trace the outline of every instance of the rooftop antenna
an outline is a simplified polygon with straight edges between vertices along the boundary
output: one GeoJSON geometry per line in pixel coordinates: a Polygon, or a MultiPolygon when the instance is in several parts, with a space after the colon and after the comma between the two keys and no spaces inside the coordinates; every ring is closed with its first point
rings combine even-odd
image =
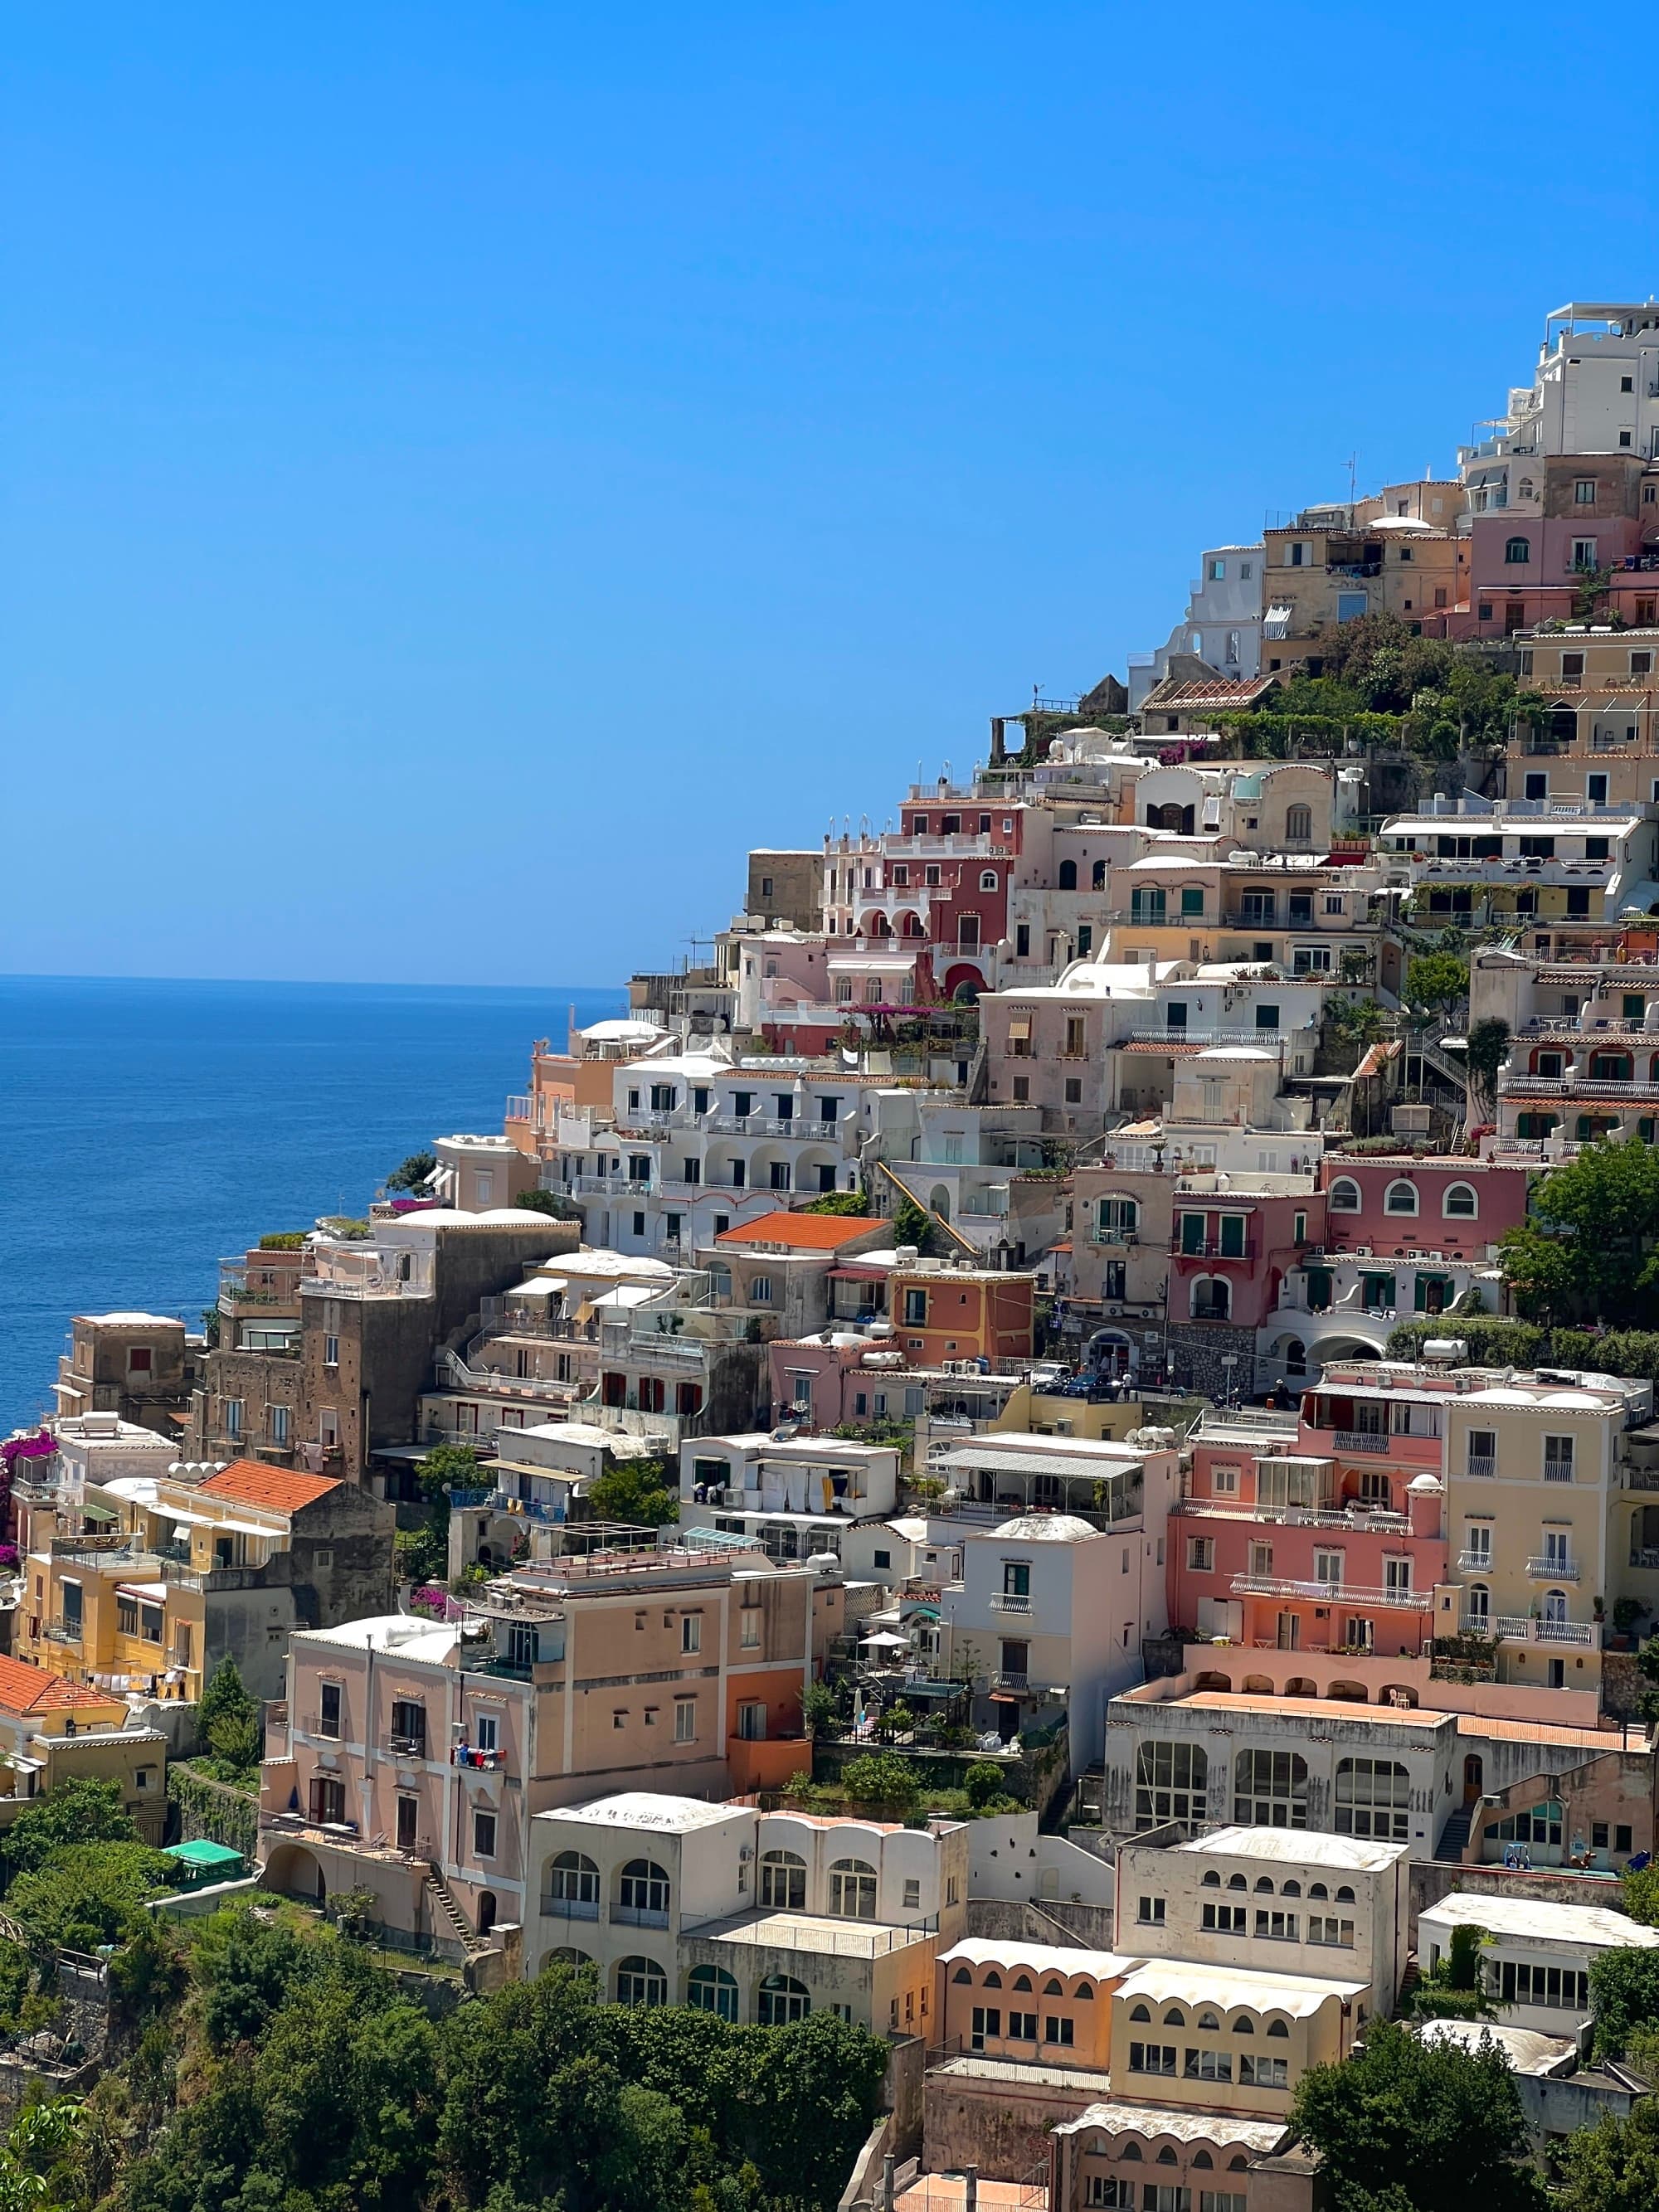
{"type": "Polygon", "coordinates": [[[1357,453],[1351,452],[1346,464],[1350,479],[1350,507],[1356,503],[1357,466],[1357,453]]]}

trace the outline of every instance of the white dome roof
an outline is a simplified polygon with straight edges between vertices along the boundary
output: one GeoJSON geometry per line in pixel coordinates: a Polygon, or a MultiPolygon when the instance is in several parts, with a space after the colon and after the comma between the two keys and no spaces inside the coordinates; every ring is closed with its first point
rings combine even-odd
{"type": "Polygon", "coordinates": [[[1425,1471],[1415,1478],[1407,1486],[1408,1494],[1430,1495],[1443,1495],[1444,1487],[1440,1479],[1432,1474],[1425,1471]]]}
{"type": "Polygon", "coordinates": [[[1071,1542],[1093,1538],[1098,1532],[1079,1516],[1058,1513],[1045,1513],[1024,1516],[1000,1525],[995,1532],[999,1539],[1059,1542],[1071,1542]]]}

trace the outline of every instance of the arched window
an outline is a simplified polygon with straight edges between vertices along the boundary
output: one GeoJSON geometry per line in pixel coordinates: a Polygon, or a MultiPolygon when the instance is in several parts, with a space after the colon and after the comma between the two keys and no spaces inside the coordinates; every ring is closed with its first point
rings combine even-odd
{"type": "Polygon", "coordinates": [[[980,878],[980,889],[983,891],[995,891],[998,886],[998,878],[994,871],[986,871],[981,872],[980,878]]]}
{"type": "Polygon", "coordinates": [[[1302,1887],[1299,1881],[1290,1879],[1282,1883],[1280,1893],[1284,1896],[1299,1898],[1302,1893],[1302,1887]]]}
{"type": "Polygon", "coordinates": [[[1209,2152],[1200,2147],[1194,2154],[1191,2162],[1194,2168],[1206,2171],[1213,2170],[1213,2160],[1209,2152]]]}
{"type": "Polygon", "coordinates": [[[1073,860],[1066,860],[1060,862],[1058,870],[1058,888],[1062,890],[1074,890],[1077,887],[1077,866],[1073,860]]]}
{"type": "Polygon", "coordinates": [[[1358,1185],[1351,1179],[1340,1178],[1331,1185],[1328,1198],[1328,1209],[1332,1212],[1358,1212],[1362,1207],[1362,1198],[1358,1185]]]}
{"type": "Polygon", "coordinates": [[[877,1914],[877,1876],[875,1869],[861,1860],[848,1858],[833,1862],[830,1872],[830,1912],[836,1916],[874,1920],[877,1914]]]}
{"type": "Polygon", "coordinates": [[[1383,1759],[1357,1758],[1339,1761],[1335,1783],[1335,1832],[1397,1842],[1408,1841],[1409,1774],[1405,1765],[1383,1759]]]}
{"type": "Polygon", "coordinates": [[[791,1851],[773,1849],[763,1854],[760,1869],[760,1900],[763,1909],[781,1911],[804,1911],[805,1907],[805,1859],[791,1851]]]}
{"type": "Polygon", "coordinates": [[[1188,1824],[1204,1819],[1207,1789],[1207,1757],[1202,1747],[1182,1742],[1154,1741],[1141,1744],[1137,1753],[1136,1827],[1147,1828],[1173,1820],[1188,1824]]]}
{"type": "Polygon", "coordinates": [[[548,1869],[548,1908],[559,1917],[595,1918],[599,1917],[599,1871],[594,1861],[572,1850],[557,1854],[548,1869]]]}
{"type": "Polygon", "coordinates": [[[1285,1346],[1285,1366],[1286,1376],[1305,1376],[1307,1367],[1307,1354],[1305,1343],[1298,1338],[1291,1338],[1285,1346]]]}
{"type": "Polygon", "coordinates": [[[1401,1178],[1389,1183],[1385,1194],[1384,1210],[1387,1214],[1415,1217],[1419,1211],[1419,1195],[1416,1185],[1408,1179],[1401,1178]]]}
{"type": "Polygon", "coordinates": [[[1271,1878],[1264,1875],[1257,1878],[1254,1887],[1257,1894],[1266,1893],[1271,1895],[1273,1891],[1273,1883],[1271,1878]]]}
{"type": "Polygon", "coordinates": [[[1030,1975],[1022,1973],[1017,1976],[1011,1985],[1012,1989],[1017,1992],[1033,1992],[1034,1984],[1030,1975]]]}
{"type": "Polygon", "coordinates": [[[1093,862],[1091,878],[1091,889],[1103,891],[1106,887],[1107,873],[1107,863],[1103,859],[1093,862]]]}
{"type": "Polygon", "coordinates": [[[953,1984],[969,1984],[972,1978],[970,1970],[963,1965],[957,1969],[951,1978],[953,1984]]]}
{"type": "Polygon", "coordinates": [[[641,1955],[631,1955],[620,1960],[616,1970],[617,2002],[626,2005],[662,2005],[667,2002],[668,1984],[664,1969],[654,1960],[641,1955]]]}
{"type": "Polygon", "coordinates": [[[1178,2006],[1171,2006],[1164,2015],[1163,2024],[1169,2027],[1183,2027],[1187,2025],[1185,2014],[1178,2006]]]}
{"type": "Polygon", "coordinates": [[[1241,1874],[1235,1874],[1229,1878],[1227,1887],[1230,1892],[1243,1892],[1248,1887],[1246,1878],[1241,1874]]]}
{"type": "Polygon", "coordinates": [[[1531,559],[1530,540],[1528,537],[1517,535],[1509,538],[1506,541],[1504,559],[1507,565],[1528,565],[1531,559]]]}
{"type": "Polygon", "coordinates": [[[1231,2031],[1235,2035],[1242,2037],[1253,2037],[1255,2032],[1255,2024],[1249,2014],[1241,2013],[1231,2025],[1231,2031]]]}
{"type": "Polygon", "coordinates": [[[788,2025],[805,2018],[811,2009],[810,1993],[803,1984],[791,1977],[773,1973],[760,1983],[757,1997],[757,2018],[760,2025],[775,2027],[788,2025]]]}
{"type": "Polygon", "coordinates": [[[1171,2147],[1166,2145],[1158,2151],[1155,2163],[1173,2166],[1178,2162],[1176,2152],[1171,2147]]]}
{"type": "Polygon", "coordinates": [[[1227,1279],[1199,1277],[1194,1279],[1191,1293],[1191,1318],[1226,1322],[1231,1315],[1231,1284],[1227,1279]]]}
{"type": "Polygon", "coordinates": [[[1001,1976],[996,1969],[992,1968],[984,1974],[981,1986],[988,1990],[1000,1990],[1003,1986],[1001,1976]]]}
{"type": "Polygon", "coordinates": [[[1063,1996],[1065,1993],[1063,1985],[1058,1978],[1051,1978],[1043,1986],[1043,1995],[1053,1996],[1063,1996]]]}
{"type": "Polygon", "coordinates": [[[1137,2003],[1132,2009],[1129,2016],[1131,2022],[1142,2023],[1151,2023],[1152,2014],[1148,2007],[1143,2003],[1137,2003]]]}
{"type": "Polygon", "coordinates": [[[1308,1893],[1310,1901],[1327,1899],[1328,1893],[1326,1884],[1320,1882],[1315,1882],[1310,1887],[1308,1893]]]}
{"type": "Polygon", "coordinates": [[[1335,1901],[1339,1903],[1345,1902],[1352,1903],[1355,1901],[1354,1892],[1351,1886],[1342,1885],[1338,1887],[1335,1895],[1335,1901]]]}
{"type": "Polygon", "coordinates": [[[666,1925],[669,1895],[669,1879],[665,1872],[655,1863],[641,1857],[627,1863],[621,1871],[616,1918],[637,1924],[666,1925]]]}
{"type": "Polygon", "coordinates": [[[1478,1217],[1478,1197],[1474,1188],[1464,1182],[1454,1182],[1447,1187],[1443,1198],[1443,1215],[1447,1218],[1472,1218],[1478,1217]]]}
{"type": "Polygon", "coordinates": [[[1206,1872],[1202,1877],[1202,1886],[1218,1888],[1221,1886],[1220,1875],[1216,1870],[1212,1869],[1206,1872]]]}
{"type": "Polygon", "coordinates": [[[1287,808],[1285,821],[1285,833],[1288,841],[1307,842],[1312,836],[1312,811],[1307,805],[1297,804],[1287,808]]]}
{"type": "Polygon", "coordinates": [[[1196,2025],[1200,2031],[1219,2032],[1221,2024],[1216,2014],[1206,2009],[1200,2014],[1196,2025]]]}
{"type": "Polygon", "coordinates": [[[710,2013],[729,2023],[736,2023],[739,2016],[739,1988],[734,1978],[724,1969],[705,1964],[694,1968],[687,1978],[686,2002],[690,2008],[710,2013]]]}
{"type": "Polygon", "coordinates": [[[1143,2162],[1143,2154],[1139,2145],[1133,2142],[1127,2142],[1119,2153],[1119,2157],[1121,2161],[1136,2162],[1143,2162]]]}
{"type": "Polygon", "coordinates": [[[576,1966],[591,1966],[593,1962],[590,1954],[573,1947],[565,1946],[556,1948],[550,1954],[550,1961],[576,1966]]]}
{"type": "Polygon", "coordinates": [[[1244,2154],[1237,2153],[1230,2157],[1227,2171],[1231,2172],[1248,2172],[1248,2160],[1244,2154]]]}
{"type": "Polygon", "coordinates": [[[1139,1232],[1139,1203],[1134,1198],[1125,1196],[1105,1196],[1097,1201],[1099,1238],[1103,1242],[1124,1242],[1139,1232]]]}
{"type": "Polygon", "coordinates": [[[1471,1585],[1467,1593],[1466,1614],[1468,1625],[1483,1632],[1490,1618],[1491,1600],[1489,1589],[1482,1583],[1471,1585]]]}
{"type": "Polygon", "coordinates": [[[1079,1982],[1078,1987],[1073,1994],[1074,2001],[1092,2001],[1095,1994],[1092,1985],[1085,1980],[1079,1982]]]}
{"type": "Polygon", "coordinates": [[[1273,2038],[1287,2039],[1289,2034],[1288,2025],[1282,2020],[1274,2020],[1269,2023],[1266,2030],[1267,2037],[1273,2038]]]}

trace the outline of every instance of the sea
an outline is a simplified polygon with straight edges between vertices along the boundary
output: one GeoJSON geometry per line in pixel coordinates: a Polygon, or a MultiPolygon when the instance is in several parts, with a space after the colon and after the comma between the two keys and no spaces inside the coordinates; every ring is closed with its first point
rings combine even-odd
{"type": "Polygon", "coordinates": [[[572,1015],[579,1026],[627,1011],[625,990],[568,987],[513,989],[0,976],[0,1436],[53,1408],[51,1388],[73,1315],[125,1309],[182,1316],[194,1328],[216,1296],[218,1262],[270,1231],[309,1229],[325,1213],[363,1214],[385,1176],[406,1157],[449,1132],[500,1133],[505,1097],[528,1090],[531,1045],[539,1036],[562,1047],[572,1015]]]}

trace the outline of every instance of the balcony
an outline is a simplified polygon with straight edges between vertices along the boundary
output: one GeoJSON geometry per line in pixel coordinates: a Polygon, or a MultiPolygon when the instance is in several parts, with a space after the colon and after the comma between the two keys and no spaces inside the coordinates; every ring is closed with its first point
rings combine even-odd
{"type": "Polygon", "coordinates": [[[1577,1559],[1549,1554],[1528,1558],[1526,1570],[1528,1579],[1534,1580],[1577,1582],[1581,1578],[1580,1563],[1577,1559]]]}
{"type": "Polygon", "coordinates": [[[386,1748],[393,1757],[422,1759],[426,1757],[426,1738],[424,1734],[391,1734],[386,1740],[386,1748]]]}
{"type": "Polygon", "coordinates": [[[666,1907],[615,1905],[611,1908],[610,1917],[612,1923],[665,1929],[669,1924],[669,1914],[666,1907]]]}
{"type": "Polygon", "coordinates": [[[1489,1549],[1477,1550],[1466,1547],[1457,1554],[1457,1566],[1460,1571],[1487,1574],[1492,1571],[1492,1555],[1489,1549]]]}
{"type": "Polygon", "coordinates": [[[1495,1455],[1471,1454],[1468,1456],[1465,1471],[1468,1476],[1473,1479],[1486,1480],[1495,1478],[1497,1463],[1495,1455]]]}
{"type": "Polygon", "coordinates": [[[1385,1455],[1389,1450],[1391,1440],[1387,1433],[1368,1431],[1364,1431],[1338,1430],[1334,1432],[1335,1449],[1339,1452],[1369,1453],[1385,1455]]]}
{"type": "Polygon", "coordinates": [[[1352,1585],[1341,1583],[1276,1577],[1266,1575],[1243,1574],[1232,1577],[1229,1587],[1235,1596],[1255,1595],[1311,1600],[1316,1603],[1362,1609],[1431,1611],[1434,1599],[1431,1590],[1352,1585]]]}
{"type": "Polygon", "coordinates": [[[1178,1235],[1171,1240],[1169,1249],[1172,1255],[1185,1259],[1224,1259],[1244,1261],[1254,1261],[1257,1253],[1257,1245],[1254,1237],[1234,1241],[1209,1237],[1200,1243],[1191,1242],[1178,1235]]]}
{"type": "Polygon", "coordinates": [[[1034,1612],[1033,1601],[1029,1595],[1019,1595],[1004,1592],[992,1596],[989,1601],[990,1609],[999,1613],[1030,1616],[1034,1612]]]}
{"type": "Polygon", "coordinates": [[[1598,1631],[1595,1623],[1499,1616],[1491,1624],[1487,1632],[1494,1632],[1500,1640],[1593,1649],[1597,1644],[1598,1631]]]}
{"type": "Polygon", "coordinates": [[[544,1895],[540,1900],[540,1912],[542,1917],[569,1920],[583,1920],[597,1922],[599,1917],[599,1907],[597,1899],[575,1898],[544,1895]]]}
{"type": "Polygon", "coordinates": [[[1630,1557],[1630,1563],[1632,1567],[1648,1570],[1659,1569],[1659,1548],[1644,1547],[1632,1548],[1630,1557]]]}
{"type": "Polygon", "coordinates": [[[80,1620],[70,1621],[59,1619],[46,1625],[45,1634],[49,1640],[67,1644],[79,1645],[83,1641],[83,1622],[80,1620]]]}

